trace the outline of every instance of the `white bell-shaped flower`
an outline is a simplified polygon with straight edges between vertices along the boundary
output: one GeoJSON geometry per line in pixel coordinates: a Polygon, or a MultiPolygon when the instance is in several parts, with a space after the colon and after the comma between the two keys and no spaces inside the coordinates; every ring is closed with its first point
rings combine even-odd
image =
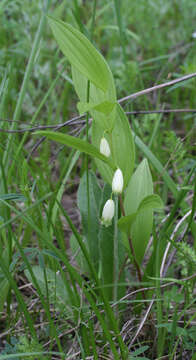
{"type": "Polygon", "coordinates": [[[122,193],[124,181],[123,180],[123,176],[122,172],[119,167],[115,172],[113,177],[112,184],[112,189],[113,193],[118,194],[122,193]]]}
{"type": "Polygon", "coordinates": [[[114,201],[112,199],[108,199],[110,200],[107,200],[104,206],[102,213],[101,223],[107,227],[107,226],[111,225],[112,219],[114,215],[115,208],[114,201]]]}
{"type": "Polygon", "coordinates": [[[107,157],[109,157],[111,153],[109,144],[105,137],[102,137],[100,143],[100,153],[106,156],[107,157]]]}

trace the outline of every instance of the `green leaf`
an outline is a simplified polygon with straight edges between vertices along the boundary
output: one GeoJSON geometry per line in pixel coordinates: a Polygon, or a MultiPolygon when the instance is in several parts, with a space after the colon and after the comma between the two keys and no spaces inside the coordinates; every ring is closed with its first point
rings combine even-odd
{"type": "MultiPolygon", "coordinates": [[[[153,193],[153,185],[150,170],[148,164],[148,160],[144,159],[132,176],[127,188],[125,195],[124,208],[125,206],[125,214],[128,215],[134,214],[137,210],[142,200],[153,193]]],[[[147,244],[149,240],[152,229],[153,217],[153,211],[151,207],[145,210],[138,213],[135,221],[131,227],[130,234],[132,241],[137,261],[140,264],[143,258],[147,244]]]]}
{"type": "MultiPolygon", "coordinates": [[[[116,92],[113,77],[111,72],[108,67],[109,78],[110,78],[109,82],[109,86],[106,92],[103,92],[100,88],[96,87],[93,83],[90,83],[89,94],[89,103],[97,104],[101,104],[105,102],[108,102],[113,104],[116,103],[116,92]]],[[[84,103],[87,101],[87,97],[88,79],[79,71],[72,65],[72,76],[75,89],[81,102],[84,103]]],[[[89,111],[94,120],[100,121],[105,130],[112,127],[115,119],[116,108],[115,106],[110,113],[106,115],[103,113],[92,108],[89,111]]]]}
{"type": "Polygon", "coordinates": [[[124,179],[124,187],[126,187],[131,177],[133,171],[135,159],[135,147],[131,129],[129,122],[123,110],[118,103],[117,108],[116,117],[114,127],[112,133],[112,143],[114,156],[114,160],[117,166],[122,170],[124,179]]]}
{"type": "Polygon", "coordinates": [[[122,231],[126,233],[128,232],[129,233],[131,229],[131,227],[139,215],[141,211],[144,211],[150,209],[159,209],[163,207],[163,203],[161,199],[158,195],[154,194],[147,196],[140,202],[137,211],[129,215],[123,217],[118,221],[118,225],[121,230],[122,231]]]}
{"type": "Polygon", "coordinates": [[[139,349],[135,350],[132,354],[133,356],[137,356],[143,353],[148,349],[149,349],[149,346],[141,346],[139,349]]]}
{"type": "Polygon", "coordinates": [[[92,102],[87,102],[89,103],[83,102],[79,102],[77,105],[78,109],[80,113],[81,114],[82,114],[89,111],[93,110],[93,109],[106,115],[109,115],[113,109],[116,104],[108,101],[104,101],[102,102],[97,104],[92,102]]]}
{"type": "Polygon", "coordinates": [[[17,358],[24,358],[28,360],[29,357],[35,357],[41,359],[41,355],[49,355],[64,356],[64,353],[50,351],[46,350],[48,351],[36,352],[30,352],[20,353],[16,353],[9,355],[0,355],[0,360],[15,360],[17,358]]]}
{"type": "Polygon", "coordinates": [[[100,227],[100,205],[101,195],[102,191],[98,184],[97,179],[93,172],[90,171],[89,174],[88,181],[89,197],[90,201],[89,208],[89,215],[88,212],[87,180],[86,171],[84,174],[80,182],[78,193],[78,205],[82,219],[82,225],[83,235],[86,240],[91,259],[97,271],[98,270],[99,250],[98,238],[98,234],[100,227]]]}
{"type": "Polygon", "coordinates": [[[137,212],[142,211],[148,209],[159,209],[163,208],[164,205],[160,197],[156,194],[152,194],[152,195],[147,196],[140,202],[137,212]]]}
{"type": "Polygon", "coordinates": [[[137,215],[137,212],[133,213],[131,215],[125,216],[119,219],[118,224],[119,227],[121,231],[126,232],[124,233],[129,233],[130,231],[130,229],[132,225],[136,219],[137,215]]]}
{"type": "Polygon", "coordinates": [[[59,133],[61,132],[45,131],[38,131],[34,134],[45,136],[52,140],[56,141],[73,148],[85,153],[106,163],[112,168],[115,169],[115,167],[111,161],[105,156],[101,154],[99,150],[94,146],[85,141],[75,137],[65,134],[59,133]]]}
{"type": "Polygon", "coordinates": [[[110,80],[109,72],[107,64],[102,56],[84,35],[70,25],[52,17],[48,17],[49,23],[52,30],[55,38],[60,48],[63,53],[67,58],[71,64],[79,70],[88,79],[96,86],[105,92],[106,92],[110,84],[109,78],[110,80]]]}
{"type": "Polygon", "coordinates": [[[11,193],[9,194],[1,194],[0,196],[0,200],[4,200],[4,201],[6,200],[19,201],[23,202],[27,199],[24,196],[24,195],[17,193],[11,193]]]}
{"type": "Polygon", "coordinates": [[[145,352],[149,347],[150,346],[141,346],[141,347],[132,353],[131,354],[128,358],[130,360],[150,360],[149,358],[145,357],[139,357],[137,356],[145,352]]]}

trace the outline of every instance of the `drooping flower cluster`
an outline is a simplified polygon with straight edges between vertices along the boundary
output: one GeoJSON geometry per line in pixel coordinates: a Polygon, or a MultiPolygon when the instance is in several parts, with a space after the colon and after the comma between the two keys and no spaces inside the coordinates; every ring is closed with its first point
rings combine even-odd
{"type": "MultiPolygon", "coordinates": [[[[107,200],[103,208],[101,221],[102,225],[109,226],[111,223],[114,216],[115,208],[114,202],[112,199],[108,199],[110,200],[107,200]]],[[[113,177],[112,184],[112,193],[117,194],[121,194],[123,190],[124,181],[123,180],[123,176],[122,172],[120,168],[118,168],[115,172],[113,177]]],[[[111,155],[110,147],[108,142],[104,136],[101,138],[100,145],[100,153],[108,157],[111,155]]]]}

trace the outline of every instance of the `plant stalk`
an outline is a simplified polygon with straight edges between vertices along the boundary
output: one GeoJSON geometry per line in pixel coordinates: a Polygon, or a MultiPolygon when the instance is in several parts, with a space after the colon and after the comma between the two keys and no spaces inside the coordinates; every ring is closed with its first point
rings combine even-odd
{"type": "MultiPolygon", "coordinates": [[[[138,278],[139,282],[142,282],[142,275],[141,270],[136,258],[135,253],[130,235],[128,235],[128,238],[129,244],[133,258],[134,263],[138,278]]],[[[120,195],[120,204],[122,215],[125,216],[125,212],[122,199],[122,195],[120,195]]],[[[145,294],[146,293],[142,292],[144,300],[146,298],[145,294]]]]}
{"type": "MultiPolygon", "coordinates": [[[[118,195],[115,195],[115,200],[114,198],[115,204],[115,208],[114,227],[114,253],[113,260],[114,258],[113,271],[114,280],[113,297],[113,301],[116,302],[118,297],[118,281],[119,267],[119,263],[118,244],[118,195]]],[[[116,316],[118,311],[117,309],[116,316]]]]}

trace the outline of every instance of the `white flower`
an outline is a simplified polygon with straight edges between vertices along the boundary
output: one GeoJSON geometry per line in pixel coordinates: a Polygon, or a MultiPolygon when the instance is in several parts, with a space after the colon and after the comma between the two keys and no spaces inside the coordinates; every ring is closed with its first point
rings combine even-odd
{"type": "Polygon", "coordinates": [[[112,184],[112,189],[113,193],[119,194],[122,193],[123,187],[123,176],[122,172],[119,167],[115,172],[113,177],[112,184]]]}
{"type": "Polygon", "coordinates": [[[100,143],[100,153],[106,156],[107,157],[109,157],[111,153],[109,144],[105,137],[102,137],[100,143]]]}
{"type": "Polygon", "coordinates": [[[192,34],[192,38],[196,39],[196,32],[195,30],[192,34]]]}
{"type": "Polygon", "coordinates": [[[109,199],[105,204],[102,212],[102,216],[101,221],[102,225],[105,225],[106,227],[110,225],[112,221],[112,219],[114,215],[115,206],[114,205],[114,201],[111,199],[109,199]]]}

